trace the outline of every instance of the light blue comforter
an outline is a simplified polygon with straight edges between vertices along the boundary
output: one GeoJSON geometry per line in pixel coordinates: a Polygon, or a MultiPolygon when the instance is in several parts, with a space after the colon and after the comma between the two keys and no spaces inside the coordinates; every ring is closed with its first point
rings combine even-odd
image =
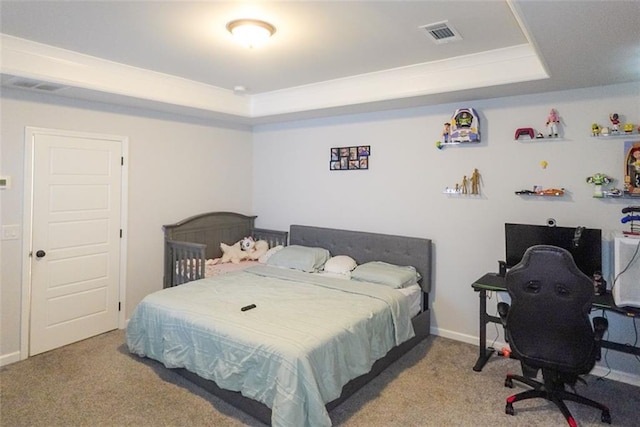
{"type": "Polygon", "coordinates": [[[184,368],[216,383],[221,388],[240,392],[245,396],[261,402],[272,409],[272,426],[330,426],[331,422],[324,405],[340,396],[343,385],[352,379],[369,371],[376,360],[382,357],[393,347],[414,336],[406,301],[400,293],[383,285],[330,278],[267,266],[258,266],[241,271],[196,281],[150,294],[137,306],[128,324],[126,336],[129,350],[133,353],[160,361],[168,368],[184,368]],[[240,308],[255,303],[255,308],[243,312],[240,308]]]}

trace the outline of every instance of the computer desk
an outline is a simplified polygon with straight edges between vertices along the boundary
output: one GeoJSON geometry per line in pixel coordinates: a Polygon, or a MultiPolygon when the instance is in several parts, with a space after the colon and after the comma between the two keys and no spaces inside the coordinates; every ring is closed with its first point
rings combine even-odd
{"type": "MultiPolygon", "coordinates": [[[[488,273],[478,279],[471,285],[474,291],[479,292],[480,307],[479,312],[479,322],[480,326],[479,339],[479,356],[477,361],[473,368],[474,371],[481,371],[484,366],[495,350],[486,348],[486,327],[488,322],[502,324],[500,317],[489,315],[486,310],[487,306],[487,291],[503,292],[507,292],[504,276],[497,273],[488,273]]],[[[592,305],[592,309],[603,309],[619,313],[632,318],[640,317],[640,309],[629,307],[617,307],[614,302],[611,293],[606,295],[596,296],[592,305]]],[[[601,340],[601,347],[639,356],[640,356],[640,347],[633,346],[605,340],[601,340]]]]}

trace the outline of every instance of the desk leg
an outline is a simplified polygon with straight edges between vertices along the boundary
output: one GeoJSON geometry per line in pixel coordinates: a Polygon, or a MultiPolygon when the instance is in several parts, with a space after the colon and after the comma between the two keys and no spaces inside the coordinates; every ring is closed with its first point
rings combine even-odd
{"type": "Polygon", "coordinates": [[[486,312],[486,305],[487,291],[482,288],[479,292],[480,307],[479,308],[479,356],[473,368],[473,371],[480,372],[493,353],[495,349],[487,349],[486,344],[486,327],[489,317],[486,312]]]}

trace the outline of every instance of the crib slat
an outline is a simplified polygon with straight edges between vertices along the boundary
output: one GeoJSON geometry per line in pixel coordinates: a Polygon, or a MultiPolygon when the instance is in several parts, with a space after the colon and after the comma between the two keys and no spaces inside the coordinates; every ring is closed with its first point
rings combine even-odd
{"type": "Polygon", "coordinates": [[[205,259],[205,255],[206,245],[202,244],[186,242],[181,242],[168,240],[166,243],[169,256],[166,261],[169,265],[165,265],[165,272],[170,274],[171,279],[168,287],[176,286],[190,281],[199,279],[204,277],[205,259]]]}

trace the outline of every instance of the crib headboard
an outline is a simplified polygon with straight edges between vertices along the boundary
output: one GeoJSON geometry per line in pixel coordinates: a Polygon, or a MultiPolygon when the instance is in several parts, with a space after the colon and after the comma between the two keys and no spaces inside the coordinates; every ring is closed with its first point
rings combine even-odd
{"type": "Polygon", "coordinates": [[[190,217],[174,224],[164,225],[165,241],[178,241],[205,244],[207,245],[205,255],[207,259],[220,257],[222,254],[219,245],[221,243],[233,244],[244,237],[252,235],[256,216],[247,216],[242,214],[230,212],[210,212],[190,217]]]}
{"type": "Polygon", "coordinates": [[[164,232],[164,272],[163,287],[171,287],[204,277],[205,273],[205,260],[222,257],[220,243],[233,244],[245,237],[252,236],[257,240],[264,240],[268,242],[270,247],[287,244],[288,232],[282,231],[254,228],[255,216],[247,216],[242,214],[230,212],[210,212],[188,218],[177,223],[163,226],[164,232]]]}

